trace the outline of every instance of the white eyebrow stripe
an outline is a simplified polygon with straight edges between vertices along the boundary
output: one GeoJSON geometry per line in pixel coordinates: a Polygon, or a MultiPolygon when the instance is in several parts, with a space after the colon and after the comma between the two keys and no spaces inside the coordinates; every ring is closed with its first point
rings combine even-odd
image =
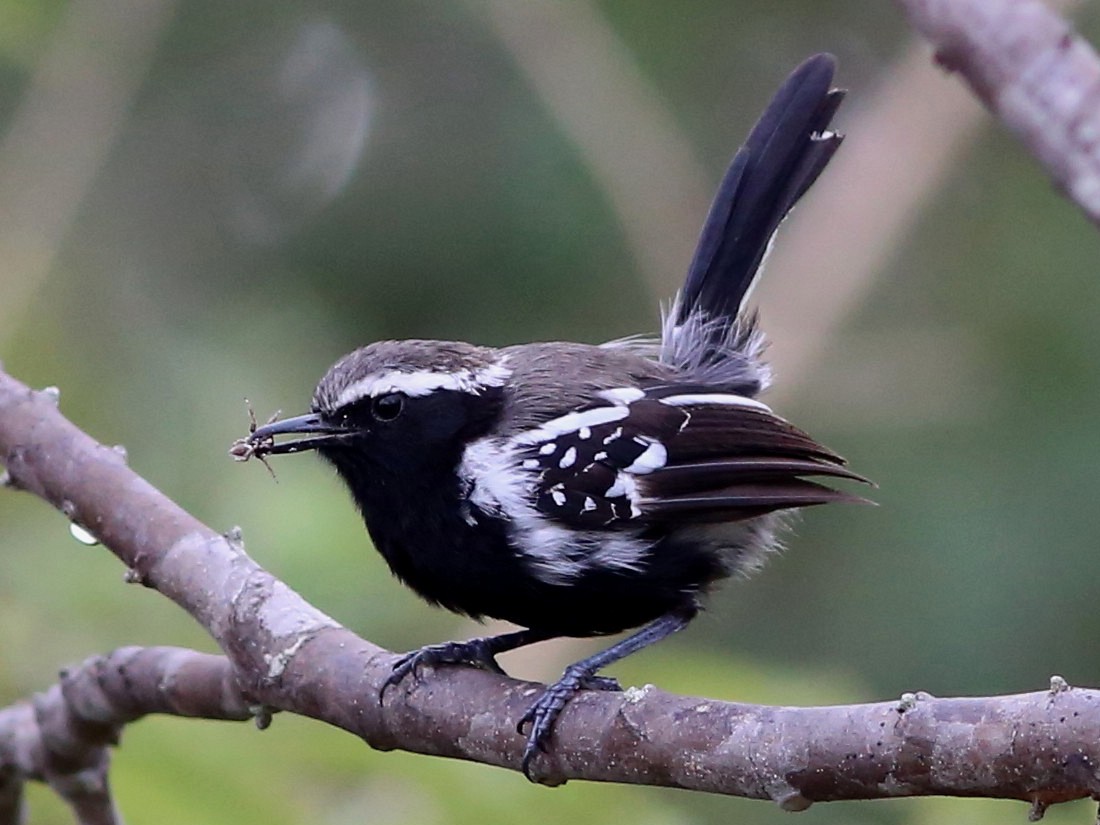
{"type": "Polygon", "coordinates": [[[744,406],[771,413],[771,409],[765,404],[755,399],[730,393],[687,393],[669,396],[659,399],[659,403],[676,407],[712,404],[717,405],[744,406]]]}
{"type": "Polygon", "coordinates": [[[410,397],[421,397],[440,389],[464,392],[477,395],[487,388],[502,386],[512,374],[511,370],[499,364],[493,364],[480,370],[460,370],[455,372],[386,370],[373,373],[346,386],[336,398],[334,406],[338,409],[366,398],[371,398],[393,392],[400,392],[410,397]]]}

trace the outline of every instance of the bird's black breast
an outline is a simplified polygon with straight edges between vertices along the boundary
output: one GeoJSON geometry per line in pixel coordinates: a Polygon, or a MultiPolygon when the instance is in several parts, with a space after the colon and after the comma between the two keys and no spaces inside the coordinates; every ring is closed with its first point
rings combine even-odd
{"type": "MultiPolygon", "coordinates": [[[[477,506],[470,479],[459,474],[466,446],[493,427],[498,399],[490,392],[478,396],[438,391],[422,398],[407,398],[402,416],[387,424],[364,422],[362,437],[319,450],[342,476],[363,516],[375,546],[398,578],[428,601],[474,618],[493,617],[554,634],[584,636],[611,633],[640,625],[694,599],[699,590],[721,575],[717,561],[695,546],[676,547],[657,525],[644,540],[649,553],[638,565],[630,567],[577,563],[563,576],[548,575],[532,557],[524,535],[506,515],[477,506]]],[[[597,553],[603,541],[622,536],[614,530],[592,533],[580,544],[571,530],[562,530],[562,548],[562,559],[579,551],[597,553]]],[[[543,554],[560,549],[541,547],[543,554]]]]}
{"type": "Polygon", "coordinates": [[[522,560],[508,541],[506,523],[498,519],[482,518],[472,525],[464,518],[458,479],[454,474],[431,489],[420,489],[415,496],[406,496],[397,484],[385,486],[361,504],[362,513],[373,542],[395,575],[425,599],[453,611],[477,618],[488,616],[505,618],[509,597],[525,574],[522,560]]]}
{"type": "Polygon", "coordinates": [[[557,635],[586,636],[614,633],[646,623],[687,602],[694,602],[701,590],[724,574],[717,559],[697,546],[678,545],[667,536],[653,536],[651,555],[638,571],[592,566],[566,581],[548,581],[539,576],[513,539],[508,521],[485,513],[461,501],[461,486],[456,475],[448,483],[435,486],[431,500],[420,489],[416,506],[394,485],[387,485],[361,503],[364,519],[375,546],[398,578],[429,602],[474,618],[492,617],[557,635]]]}

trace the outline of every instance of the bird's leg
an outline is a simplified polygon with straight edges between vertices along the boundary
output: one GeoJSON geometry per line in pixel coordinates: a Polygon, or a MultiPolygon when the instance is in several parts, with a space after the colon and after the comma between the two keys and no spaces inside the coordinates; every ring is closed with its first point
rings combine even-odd
{"type": "Polygon", "coordinates": [[[382,688],[380,701],[388,688],[400,682],[410,673],[418,677],[420,668],[425,665],[434,666],[445,664],[466,664],[501,674],[505,673],[496,661],[495,656],[500,653],[552,638],[552,635],[527,629],[493,636],[475,638],[460,642],[454,641],[426,646],[408,653],[398,659],[382,688]]]}
{"type": "Polygon", "coordinates": [[[546,752],[549,738],[557,719],[570,700],[582,689],[617,689],[617,682],[596,676],[598,670],[667,637],[685,627],[699,613],[696,604],[688,604],[661,617],[603,651],[568,666],[560,679],[546,689],[524,715],[517,726],[517,731],[528,736],[522,762],[522,771],[532,782],[531,763],[540,751],[546,752]]]}

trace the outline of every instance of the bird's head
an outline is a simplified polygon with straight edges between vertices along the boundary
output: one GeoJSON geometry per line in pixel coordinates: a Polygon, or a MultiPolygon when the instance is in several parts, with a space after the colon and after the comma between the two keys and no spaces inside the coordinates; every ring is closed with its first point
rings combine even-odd
{"type": "Polygon", "coordinates": [[[406,340],[378,342],[354,351],[337,361],[318,382],[312,401],[310,413],[261,425],[240,443],[249,455],[263,456],[315,450],[332,463],[352,486],[384,474],[421,472],[427,464],[454,465],[467,444],[486,432],[499,415],[504,385],[510,373],[495,350],[458,342],[406,340]]]}

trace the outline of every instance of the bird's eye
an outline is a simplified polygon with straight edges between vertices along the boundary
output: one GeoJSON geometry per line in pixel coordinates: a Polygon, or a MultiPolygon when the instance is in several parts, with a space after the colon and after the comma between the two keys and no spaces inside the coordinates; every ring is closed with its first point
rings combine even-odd
{"type": "Polygon", "coordinates": [[[396,419],[402,412],[404,405],[404,396],[399,393],[388,393],[373,399],[371,410],[372,414],[376,420],[387,422],[396,419]]]}

